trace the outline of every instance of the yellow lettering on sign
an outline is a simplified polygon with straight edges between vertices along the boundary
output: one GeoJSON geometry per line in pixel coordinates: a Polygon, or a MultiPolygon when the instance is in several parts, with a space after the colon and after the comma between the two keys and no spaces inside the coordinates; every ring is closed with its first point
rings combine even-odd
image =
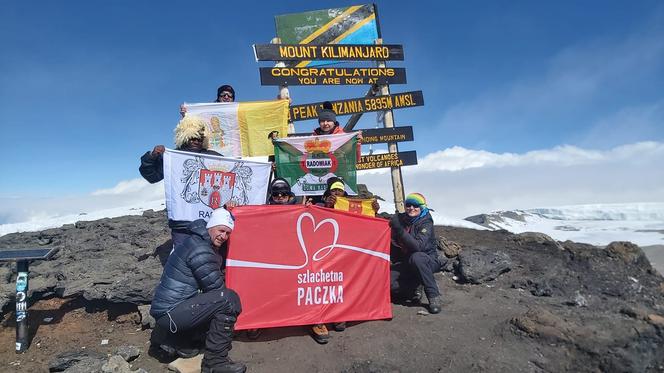
{"type": "Polygon", "coordinates": [[[352,100],[350,101],[346,101],[336,102],[335,105],[335,111],[338,115],[342,115],[352,113],[356,113],[361,111],[361,104],[358,104],[359,100],[352,100]]]}
{"type": "Polygon", "coordinates": [[[320,54],[322,58],[337,59],[363,59],[384,60],[389,58],[389,48],[385,46],[362,46],[339,45],[335,46],[320,46],[320,54]]]}
{"type": "Polygon", "coordinates": [[[302,115],[303,108],[297,107],[293,107],[291,111],[292,113],[292,118],[290,119],[300,118],[302,115]]]}
{"type": "Polygon", "coordinates": [[[303,77],[301,78],[297,78],[300,84],[303,85],[316,85],[317,83],[317,78],[303,77]]]}
{"type": "Polygon", "coordinates": [[[393,134],[389,135],[383,135],[378,137],[379,141],[384,142],[396,141],[401,140],[405,140],[406,138],[405,134],[393,134]]]}
{"type": "Polygon", "coordinates": [[[323,84],[332,85],[338,85],[341,83],[340,78],[336,78],[326,77],[327,78],[323,78],[323,84]]]}
{"type": "Polygon", "coordinates": [[[348,85],[357,84],[363,84],[363,80],[364,81],[362,78],[358,78],[352,77],[354,78],[345,78],[345,84],[350,84],[348,85]]]}
{"type": "Polygon", "coordinates": [[[307,106],[307,110],[306,114],[308,118],[318,117],[317,108],[314,106],[307,106]]]}
{"type": "Polygon", "coordinates": [[[398,107],[403,107],[412,106],[415,104],[415,100],[413,99],[412,94],[405,94],[403,95],[399,95],[395,97],[395,106],[398,107]]]}
{"type": "Polygon", "coordinates": [[[286,59],[311,59],[317,57],[317,50],[315,46],[309,46],[305,45],[299,46],[294,46],[291,45],[287,46],[279,46],[279,54],[281,58],[286,59]]]}
{"type": "MultiPolygon", "coordinates": [[[[378,77],[394,77],[396,74],[396,70],[392,68],[353,68],[349,69],[335,68],[271,68],[270,71],[272,76],[277,77],[320,77],[343,78],[368,78],[355,81],[360,82],[371,79],[369,80],[376,83],[378,77]]],[[[409,97],[402,97],[402,100],[412,101],[412,97],[408,95],[405,95],[409,97]]]]}

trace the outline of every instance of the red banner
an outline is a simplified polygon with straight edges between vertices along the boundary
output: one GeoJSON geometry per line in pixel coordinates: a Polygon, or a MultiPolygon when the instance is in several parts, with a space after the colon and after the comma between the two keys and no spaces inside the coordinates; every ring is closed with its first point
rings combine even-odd
{"type": "Polygon", "coordinates": [[[312,324],[332,322],[384,319],[392,317],[389,288],[389,264],[390,230],[386,220],[322,207],[297,205],[293,206],[268,205],[262,206],[242,206],[232,209],[237,221],[230,239],[226,273],[227,286],[233,289],[240,295],[243,311],[235,325],[236,329],[248,329],[312,324]]]}

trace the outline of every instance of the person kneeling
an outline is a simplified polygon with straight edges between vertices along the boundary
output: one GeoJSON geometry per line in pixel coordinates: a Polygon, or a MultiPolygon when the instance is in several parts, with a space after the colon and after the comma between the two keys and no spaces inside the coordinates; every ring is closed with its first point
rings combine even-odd
{"type": "Polygon", "coordinates": [[[229,237],[234,227],[234,219],[228,210],[221,208],[213,211],[207,224],[203,219],[193,221],[189,226],[190,236],[180,245],[176,246],[167,261],[159,284],[156,289],[150,312],[157,322],[157,328],[165,329],[168,336],[163,341],[152,341],[165,350],[175,350],[182,356],[174,341],[180,340],[195,330],[207,329],[204,357],[201,368],[202,373],[213,373],[226,372],[241,373],[246,371],[246,365],[232,361],[227,357],[231,347],[234,323],[241,312],[241,302],[237,293],[226,287],[222,270],[229,237]]]}
{"type": "Polygon", "coordinates": [[[418,193],[410,193],[405,200],[405,212],[394,215],[390,221],[390,225],[392,229],[391,258],[394,264],[391,270],[391,291],[393,295],[419,300],[418,287],[423,285],[425,293],[429,302],[429,311],[433,314],[441,313],[440,293],[433,274],[441,270],[442,265],[438,257],[436,240],[433,229],[433,220],[427,207],[425,197],[418,193]]]}

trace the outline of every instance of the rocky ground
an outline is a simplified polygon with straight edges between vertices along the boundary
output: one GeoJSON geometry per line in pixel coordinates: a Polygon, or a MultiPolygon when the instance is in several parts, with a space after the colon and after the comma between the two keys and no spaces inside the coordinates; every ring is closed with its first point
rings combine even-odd
{"type": "MultiPolygon", "coordinates": [[[[448,227],[436,227],[441,249],[449,260],[444,272],[436,276],[445,298],[442,314],[428,315],[420,305],[394,305],[393,320],[351,323],[344,333],[333,333],[330,343],[322,347],[313,341],[304,327],[267,329],[257,342],[238,334],[231,357],[246,362],[252,372],[427,372],[450,371],[553,372],[664,372],[664,280],[637,245],[618,242],[602,248],[570,242],[558,242],[538,233],[511,234],[504,231],[485,231],[448,227]]],[[[4,319],[0,332],[0,371],[32,372],[43,371],[89,372],[94,371],[166,371],[168,359],[149,348],[150,324],[141,314],[148,305],[171,245],[164,212],[147,212],[143,215],[84,222],[39,232],[0,236],[0,250],[30,246],[59,247],[59,252],[48,262],[34,263],[30,268],[30,298],[37,301],[30,305],[31,347],[24,355],[14,353],[15,324],[13,320],[14,266],[0,266],[0,305],[4,319]]]]}

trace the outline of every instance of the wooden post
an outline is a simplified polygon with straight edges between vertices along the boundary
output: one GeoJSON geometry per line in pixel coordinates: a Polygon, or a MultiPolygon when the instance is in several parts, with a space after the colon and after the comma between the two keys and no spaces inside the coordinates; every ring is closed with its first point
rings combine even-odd
{"type": "MultiPolygon", "coordinates": [[[[290,94],[288,87],[284,85],[279,87],[277,98],[280,99],[289,99],[289,106],[291,101],[290,94]]],[[[294,133],[295,131],[293,122],[288,122],[288,133],[294,133]]],[[[281,38],[276,37],[271,40],[270,44],[281,44],[281,38]]],[[[275,63],[275,67],[284,67],[286,66],[283,61],[279,61],[275,63]]]]}
{"type": "MultiPolygon", "coordinates": [[[[348,132],[352,131],[354,127],[357,123],[361,117],[363,113],[356,113],[358,114],[353,114],[344,127],[344,132],[348,132]]],[[[366,97],[375,97],[379,90],[379,88],[377,85],[372,85],[372,86],[368,91],[365,96],[366,97]]]]}
{"type": "MultiPolygon", "coordinates": [[[[391,174],[393,189],[395,208],[397,211],[401,213],[405,211],[404,204],[404,195],[402,175],[400,167],[391,167],[391,174]]],[[[384,120],[384,128],[394,128],[394,118],[392,110],[386,110],[384,120]]],[[[398,144],[395,142],[388,142],[388,151],[391,153],[398,153],[398,144]]],[[[389,84],[379,86],[381,95],[390,95],[389,84]]],[[[387,67],[385,61],[379,61],[376,67],[383,68],[387,67]]],[[[383,44],[382,39],[377,39],[375,44],[383,44]]]]}

